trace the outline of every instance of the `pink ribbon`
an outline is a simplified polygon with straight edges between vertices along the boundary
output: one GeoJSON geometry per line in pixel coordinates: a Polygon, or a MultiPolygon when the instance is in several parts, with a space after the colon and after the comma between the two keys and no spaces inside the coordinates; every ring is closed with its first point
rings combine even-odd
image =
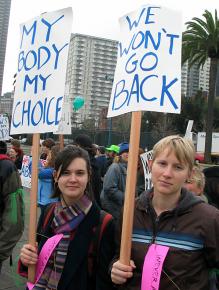
{"type": "Polygon", "coordinates": [[[27,286],[29,290],[32,290],[40,278],[43,272],[50,257],[57,245],[59,243],[63,236],[63,234],[58,234],[52,237],[47,240],[42,248],[40,253],[38,257],[38,261],[36,267],[36,279],[34,284],[30,282],[27,282],[27,286]]]}
{"type": "Polygon", "coordinates": [[[169,247],[159,245],[155,244],[151,244],[153,245],[150,245],[149,249],[145,257],[142,276],[141,290],[157,290],[159,289],[160,279],[164,261],[168,252],[169,248],[169,247]]]}

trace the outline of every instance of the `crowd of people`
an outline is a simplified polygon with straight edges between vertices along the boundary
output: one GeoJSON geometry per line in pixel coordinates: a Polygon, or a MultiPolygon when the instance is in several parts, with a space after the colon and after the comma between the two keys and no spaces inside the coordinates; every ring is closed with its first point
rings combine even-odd
{"type": "MultiPolygon", "coordinates": [[[[135,196],[134,215],[130,265],[125,265],[119,259],[122,225],[122,214],[124,202],[129,151],[129,144],[125,142],[107,147],[95,145],[88,135],[82,134],[74,138],[74,143],[61,150],[59,145],[51,138],[42,141],[40,159],[45,162],[39,162],[38,183],[38,205],[41,210],[37,230],[37,245],[25,244],[21,248],[19,264],[19,275],[27,276],[27,266],[38,264],[44,259],[43,250],[57,240],[54,248],[48,256],[41,275],[36,280],[32,289],[88,290],[101,289],[121,289],[134,290],[143,289],[142,282],[152,279],[148,269],[153,267],[150,255],[155,250],[166,251],[160,268],[156,272],[159,288],[149,288],[164,290],[208,290],[219,289],[218,280],[219,258],[219,166],[211,166],[202,170],[194,161],[195,152],[193,142],[177,135],[162,138],[153,148],[153,156],[150,166],[153,187],[149,191],[144,191],[144,172],[140,157],[144,150],[139,147],[138,158],[137,180],[135,196]]],[[[15,230],[20,233],[13,239],[10,235],[10,243],[6,243],[7,231],[2,236],[5,219],[4,214],[6,202],[4,198],[12,192],[17,192],[16,198],[22,199],[20,179],[15,161],[23,154],[21,147],[11,144],[7,155],[5,143],[0,141],[0,185],[3,193],[0,202],[2,209],[0,215],[0,263],[8,257],[23,231],[22,216],[17,222],[21,221],[21,226],[15,230]],[[14,188],[7,188],[8,184],[12,185],[11,177],[16,175],[17,183],[14,188]],[[10,174],[3,171],[6,165],[10,174]],[[12,149],[20,154],[9,153],[12,149]]]]}

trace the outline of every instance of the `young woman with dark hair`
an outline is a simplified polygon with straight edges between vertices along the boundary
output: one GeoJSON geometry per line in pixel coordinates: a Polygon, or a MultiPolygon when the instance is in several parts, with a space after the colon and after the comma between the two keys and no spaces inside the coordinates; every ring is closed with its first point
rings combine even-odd
{"type": "Polygon", "coordinates": [[[21,262],[25,266],[36,264],[39,258],[38,254],[45,244],[50,242],[49,238],[54,238],[55,235],[63,235],[51,254],[42,274],[33,289],[83,290],[108,290],[112,289],[112,283],[108,271],[108,267],[114,253],[114,225],[111,215],[104,215],[109,217],[107,223],[102,227],[101,211],[93,201],[90,183],[91,171],[89,156],[87,152],[81,148],[74,146],[68,146],[58,154],[55,162],[54,181],[55,179],[54,192],[54,197],[59,197],[60,201],[55,204],[52,208],[52,213],[48,219],[48,210],[51,211],[51,207],[45,211],[45,217],[38,226],[38,248],[27,244],[22,247],[20,257],[21,262]],[[97,237],[100,227],[102,235],[97,237]],[[98,240],[98,246],[96,246],[95,240],[98,240]]]}

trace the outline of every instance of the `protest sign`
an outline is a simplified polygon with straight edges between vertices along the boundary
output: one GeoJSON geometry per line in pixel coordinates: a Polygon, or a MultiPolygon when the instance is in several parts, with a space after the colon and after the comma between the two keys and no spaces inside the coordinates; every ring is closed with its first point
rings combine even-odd
{"type": "Polygon", "coordinates": [[[21,178],[22,186],[27,188],[31,188],[31,176],[30,167],[31,157],[27,155],[24,155],[23,158],[22,166],[21,171],[21,178]]]}
{"type": "Polygon", "coordinates": [[[72,16],[72,12],[71,8],[66,8],[61,10],[43,14],[27,22],[20,25],[20,49],[18,57],[18,68],[12,115],[11,130],[11,134],[30,133],[43,133],[56,131],[61,117],[62,106],[64,94],[67,60],[71,29],[72,16]]]}
{"type": "Polygon", "coordinates": [[[108,113],[108,118],[132,111],[153,111],[171,113],[180,113],[181,105],[181,56],[182,26],[181,13],[160,6],[150,5],[146,5],[140,9],[130,13],[120,19],[121,33],[121,40],[118,47],[118,56],[116,69],[108,113]]]}
{"type": "Polygon", "coordinates": [[[8,140],[9,138],[9,121],[7,116],[3,114],[0,114],[0,140],[8,140]]]}
{"type": "Polygon", "coordinates": [[[152,149],[151,151],[148,151],[140,155],[141,163],[142,161],[143,166],[145,181],[145,190],[147,190],[151,189],[152,185],[151,175],[150,166],[150,162],[152,159],[153,153],[152,149]]]}
{"type": "Polygon", "coordinates": [[[194,121],[195,120],[189,120],[187,125],[186,134],[185,132],[185,137],[192,140],[192,128],[194,121]]]}
{"type": "MultiPolygon", "coordinates": [[[[22,186],[27,188],[31,188],[31,167],[32,157],[27,155],[24,155],[23,158],[21,172],[21,178],[22,186]]],[[[42,167],[45,166],[46,160],[40,159],[39,162],[40,164],[38,165],[42,167]]]]}
{"type": "Polygon", "coordinates": [[[125,196],[122,229],[120,252],[120,262],[126,265],[130,265],[132,227],[133,223],[134,203],[134,197],[136,181],[137,163],[137,154],[139,147],[141,115],[141,111],[152,111],[170,113],[180,113],[181,107],[181,53],[182,31],[182,18],[180,13],[160,6],[150,5],[146,5],[140,9],[130,13],[120,19],[121,33],[121,40],[119,44],[117,63],[112,91],[108,111],[108,117],[116,116],[128,112],[132,112],[129,157],[127,172],[125,196]]]}

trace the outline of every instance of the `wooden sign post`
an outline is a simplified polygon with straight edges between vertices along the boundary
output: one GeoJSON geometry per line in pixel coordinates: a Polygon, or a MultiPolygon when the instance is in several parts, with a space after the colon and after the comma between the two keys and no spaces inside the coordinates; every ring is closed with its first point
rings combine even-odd
{"type": "MultiPolygon", "coordinates": [[[[38,172],[39,152],[40,133],[35,133],[34,135],[33,133],[32,152],[32,170],[31,181],[30,202],[30,206],[29,227],[29,231],[28,235],[29,239],[29,243],[34,246],[36,245],[36,236],[37,216],[37,201],[38,181],[38,172]]],[[[35,277],[35,265],[32,265],[28,267],[28,281],[34,283],[35,277]]]]}
{"type": "Polygon", "coordinates": [[[63,134],[59,134],[59,138],[60,148],[62,151],[64,148],[64,138],[63,134]]]}
{"type": "Polygon", "coordinates": [[[120,257],[120,261],[124,264],[129,265],[131,250],[131,240],[133,223],[134,205],[136,186],[137,169],[140,134],[141,122],[141,112],[132,112],[131,128],[130,135],[129,155],[128,160],[127,176],[126,181],[126,186],[123,217],[122,234],[121,238],[120,257]]]}

